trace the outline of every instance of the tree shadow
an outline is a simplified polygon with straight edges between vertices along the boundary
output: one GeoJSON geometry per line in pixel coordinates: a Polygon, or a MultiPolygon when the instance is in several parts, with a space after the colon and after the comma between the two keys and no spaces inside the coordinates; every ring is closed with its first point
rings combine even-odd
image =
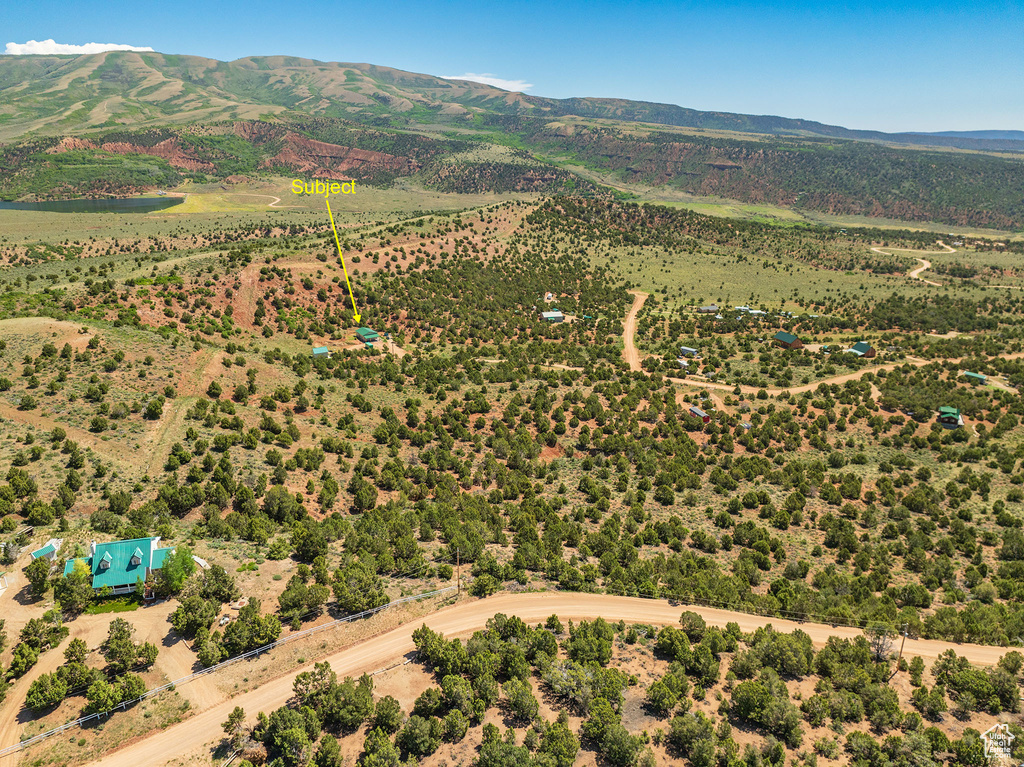
{"type": "Polygon", "coordinates": [[[27,606],[34,605],[42,600],[38,599],[32,594],[31,585],[26,583],[12,598],[21,606],[27,606]]]}

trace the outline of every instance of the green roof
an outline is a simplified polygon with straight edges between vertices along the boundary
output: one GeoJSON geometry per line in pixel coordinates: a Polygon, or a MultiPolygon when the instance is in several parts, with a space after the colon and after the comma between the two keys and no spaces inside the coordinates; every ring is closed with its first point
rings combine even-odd
{"type": "Polygon", "coordinates": [[[959,409],[949,406],[941,406],[938,410],[940,416],[951,416],[958,417],[960,413],[959,409]]]}
{"type": "MultiPolygon", "coordinates": [[[[97,543],[95,553],[89,562],[92,575],[92,588],[100,589],[106,586],[115,587],[135,584],[140,579],[145,579],[149,568],[159,569],[150,562],[154,538],[136,539],[103,543],[97,543]],[[140,561],[136,566],[130,562],[133,557],[138,557],[140,561]],[[107,568],[99,567],[102,561],[110,562],[107,568]]],[[[164,557],[160,556],[160,565],[164,557]]],[[[69,570],[66,564],[65,573],[69,570]]]]}
{"type": "Polygon", "coordinates": [[[871,345],[865,341],[860,341],[851,347],[853,351],[865,354],[872,349],[871,345]]]}
{"type": "Polygon", "coordinates": [[[69,559],[66,561],[63,573],[65,577],[72,573],[76,562],[81,562],[84,564],[91,570],[91,557],[87,558],[69,559]]]}
{"type": "Polygon", "coordinates": [[[371,329],[365,327],[359,327],[356,331],[357,336],[364,341],[374,341],[378,339],[378,333],[371,329]]]}
{"type": "Polygon", "coordinates": [[[799,339],[797,336],[787,332],[780,331],[775,334],[774,339],[783,343],[787,344],[791,344],[799,339]]]}
{"type": "Polygon", "coordinates": [[[975,380],[982,381],[987,381],[987,376],[983,374],[967,371],[965,373],[965,377],[975,380]]]}
{"type": "Polygon", "coordinates": [[[167,556],[175,550],[174,547],[168,547],[166,548],[158,548],[154,550],[152,557],[151,569],[155,570],[157,569],[161,569],[167,556]]]}
{"type": "Polygon", "coordinates": [[[54,553],[56,550],[52,543],[48,543],[47,545],[40,549],[35,551],[31,554],[32,558],[35,559],[54,553]]]}
{"type": "Polygon", "coordinates": [[[324,355],[329,354],[329,349],[325,345],[321,347],[317,347],[313,348],[312,352],[314,356],[324,355]]]}

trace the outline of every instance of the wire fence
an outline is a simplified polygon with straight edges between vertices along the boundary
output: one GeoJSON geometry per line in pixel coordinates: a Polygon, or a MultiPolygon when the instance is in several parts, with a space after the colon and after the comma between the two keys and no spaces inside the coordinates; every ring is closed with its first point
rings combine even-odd
{"type": "MultiPolygon", "coordinates": [[[[339,625],[370,616],[394,606],[456,591],[460,587],[456,585],[394,600],[387,604],[301,631],[293,633],[282,639],[231,658],[212,666],[148,691],[137,698],[122,702],[110,710],[90,714],[24,740],[19,743],[0,750],[0,757],[14,753],[44,739],[71,729],[108,716],[116,711],[125,709],[162,692],[206,675],[243,660],[258,656],[284,644],[334,628],[339,625]]],[[[863,630],[870,621],[848,622],[839,617],[782,609],[767,609],[746,603],[731,603],[690,595],[628,593],[614,588],[606,587],[595,593],[674,602],[682,606],[690,605],[723,609],[733,612],[761,617],[847,627],[863,630]]]]}
{"type": "Polygon", "coordinates": [[[238,662],[258,656],[290,642],[332,629],[342,624],[368,617],[394,606],[454,592],[458,589],[457,585],[394,600],[384,605],[373,608],[291,634],[274,642],[246,652],[194,673],[147,691],[139,697],[122,702],[113,708],[102,712],[94,712],[0,750],[0,758],[26,748],[44,739],[104,718],[119,710],[124,710],[158,694],[212,673],[238,662]]]}

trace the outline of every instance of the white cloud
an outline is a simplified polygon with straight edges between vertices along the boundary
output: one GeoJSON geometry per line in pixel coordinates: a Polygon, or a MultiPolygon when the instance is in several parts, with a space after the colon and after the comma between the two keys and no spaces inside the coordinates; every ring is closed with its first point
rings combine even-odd
{"type": "Polygon", "coordinates": [[[92,54],[117,50],[145,52],[153,52],[154,48],[108,43],[88,43],[80,45],[58,43],[51,39],[41,41],[31,40],[23,44],[7,42],[4,53],[8,55],[42,55],[65,54],[92,54]]]}
{"type": "Polygon", "coordinates": [[[465,73],[465,74],[454,76],[440,76],[444,79],[454,79],[470,81],[488,85],[510,91],[519,92],[524,92],[535,86],[523,80],[511,80],[499,78],[489,73],[476,74],[474,73],[465,73]]]}

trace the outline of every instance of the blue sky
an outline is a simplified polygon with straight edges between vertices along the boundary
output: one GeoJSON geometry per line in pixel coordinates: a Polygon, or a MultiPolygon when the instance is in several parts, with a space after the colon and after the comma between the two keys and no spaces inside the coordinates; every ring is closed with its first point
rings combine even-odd
{"type": "Polygon", "coordinates": [[[443,76],[475,73],[530,84],[529,93],[551,97],[606,96],[672,103],[698,109],[798,117],[867,130],[938,130],[1024,129],[1024,2],[968,2],[832,3],[778,0],[774,3],[732,2],[500,2],[361,2],[296,3],[264,0],[181,0],[158,3],[127,3],[120,0],[37,1],[30,3],[5,2],[0,10],[1,44],[53,39],[59,44],[118,43],[228,60],[249,55],[286,54],[326,60],[366,62],[443,76]]]}

